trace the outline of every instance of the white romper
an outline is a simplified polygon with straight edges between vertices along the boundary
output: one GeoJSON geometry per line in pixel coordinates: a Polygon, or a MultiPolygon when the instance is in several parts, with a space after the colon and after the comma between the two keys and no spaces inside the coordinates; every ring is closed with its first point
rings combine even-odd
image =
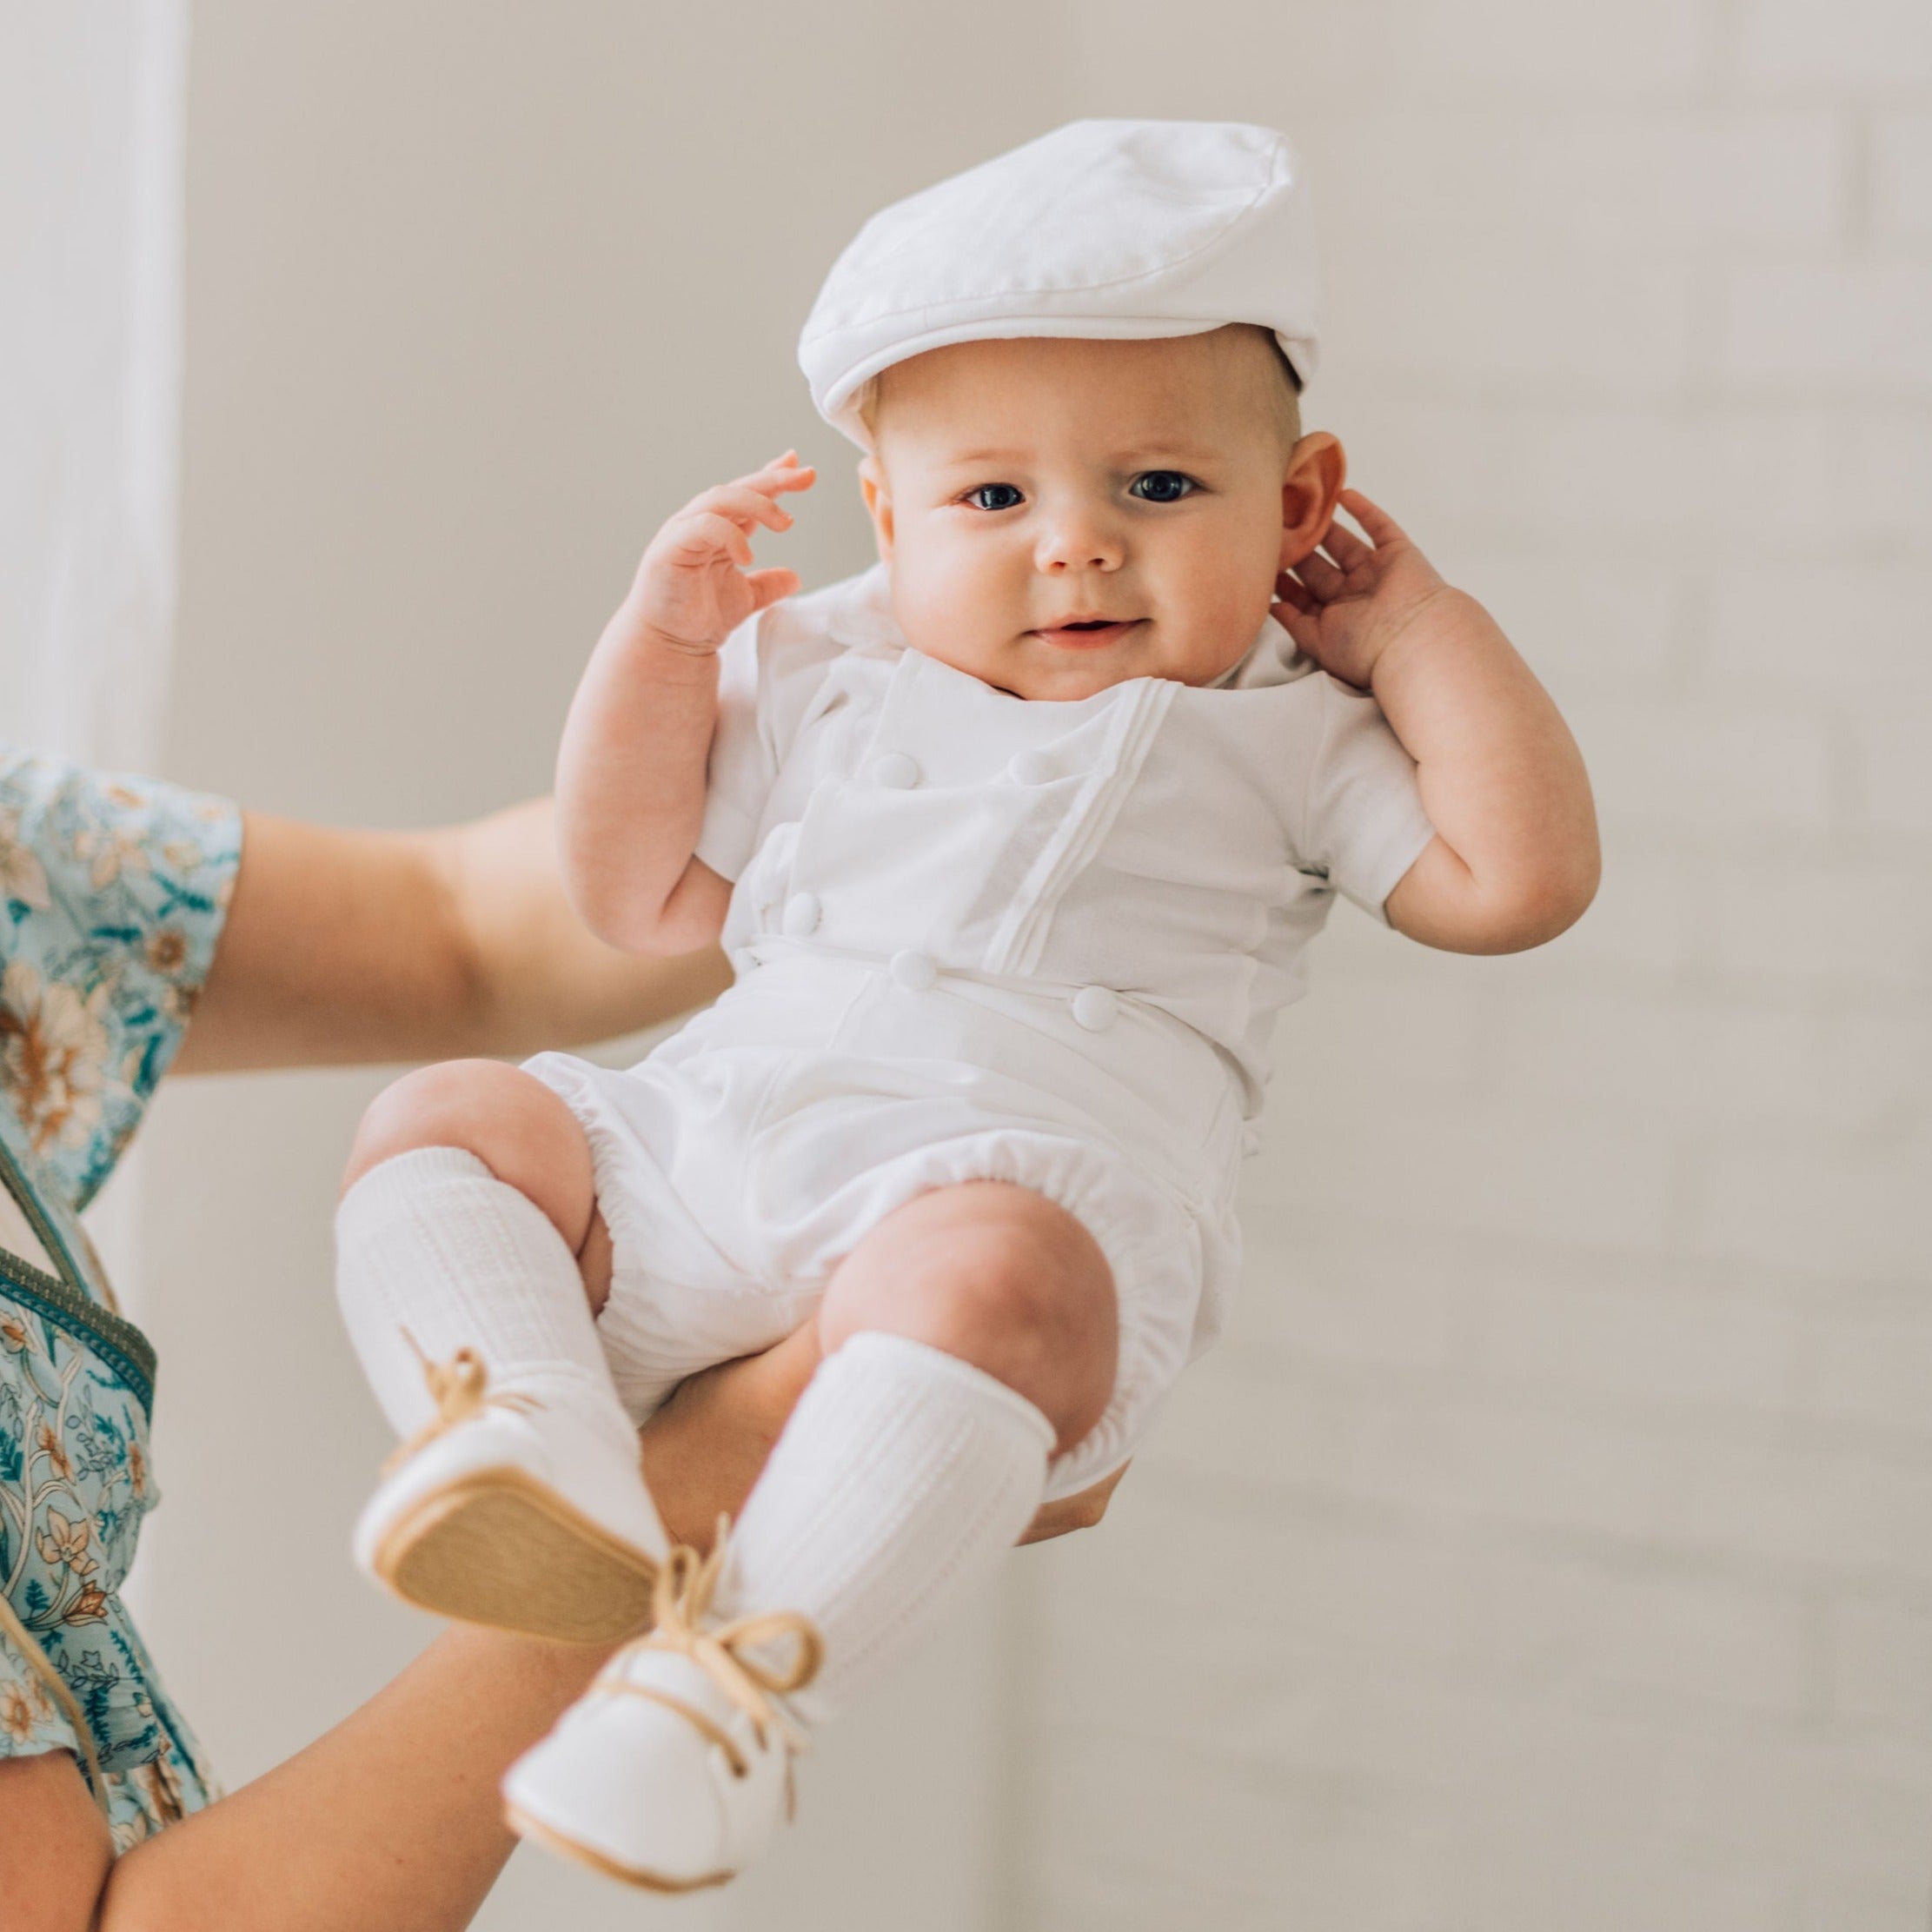
{"type": "Polygon", "coordinates": [[[628,1072],[547,1053],[528,1067],[567,1100],[588,1132],[615,1263],[601,1331],[620,1391],[640,1418],[688,1373],[771,1344],[810,1317],[836,1263],[892,1210],[938,1185],[997,1178],[1035,1188],[1077,1216],[1112,1265],[1121,1314],[1117,1387],[1100,1424],[1052,1469],[1048,1496],[1075,1494],[1128,1458],[1181,1369],[1218,1333],[1239,1262],[1233,1188],[1259,1110],[1274,1015],[1301,991],[1299,956],[1340,891],[1375,914],[1431,837],[1411,761],[1372,699],[1318,671],[1272,621],[1235,671],[1210,688],[1143,677],[1074,701],[1026,701],[907,647],[893,620],[882,568],[761,613],[727,641],[700,859],[735,884],[723,936],[740,976],[730,992],[628,1072]]]}

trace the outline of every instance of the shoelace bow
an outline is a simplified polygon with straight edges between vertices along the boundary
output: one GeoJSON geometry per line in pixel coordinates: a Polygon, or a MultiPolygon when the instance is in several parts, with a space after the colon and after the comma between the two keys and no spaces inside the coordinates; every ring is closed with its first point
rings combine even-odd
{"type": "Polygon", "coordinates": [[[385,1474],[395,1470],[444,1432],[493,1407],[524,1414],[542,1406],[535,1398],[519,1391],[491,1392],[486,1364],[473,1348],[462,1346],[444,1364],[432,1360],[407,1327],[401,1331],[422,1365],[426,1385],[435,1405],[435,1414],[395,1451],[383,1465],[385,1474]]]}
{"type": "MultiPolygon", "coordinates": [[[[807,1748],[806,1736],[796,1722],[775,1700],[808,1686],[823,1663],[823,1638],[814,1624],[800,1612],[779,1611],[747,1617],[707,1629],[705,1623],[727,1553],[730,1519],[721,1515],[712,1549],[705,1557],[684,1544],[673,1548],[658,1571],[654,1590],[654,1629],[632,1647],[670,1650],[689,1656],[733,1703],[750,1718],[761,1746],[768,1732],[775,1732],[795,1755],[807,1748]],[[757,1654],[761,1648],[787,1641],[792,1644],[788,1664],[780,1669],[757,1654]]],[[[669,1704],[693,1718],[697,1714],[641,1688],[625,1684],[614,1664],[613,1682],[669,1704]]],[[[737,1775],[744,1775],[742,1760],[720,1733],[713,1740],[723,1745],[737,1775]]]]}

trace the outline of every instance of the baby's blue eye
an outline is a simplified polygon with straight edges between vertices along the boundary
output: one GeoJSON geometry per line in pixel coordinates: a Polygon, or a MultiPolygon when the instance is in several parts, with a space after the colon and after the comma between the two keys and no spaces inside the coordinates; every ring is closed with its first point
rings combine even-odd
{"type": "Polygon", "coordinates": [[[1014,486],[1005,483],[991,483],[978,487],[967,493],[965,500],[974,507],[989,511],[1000,511],[1017,506],[1023,499],[1022,493],[1014,486]]]}
{"type": "Polygon", "coordinates": [[[1170,470],[1154,470],[1137,475],[1129,485],[1129,493],[1145,501],[1159,503],[1174,502],[1192,493],[1198,487],[1192,480],[1181,473],[1170,470]]]}

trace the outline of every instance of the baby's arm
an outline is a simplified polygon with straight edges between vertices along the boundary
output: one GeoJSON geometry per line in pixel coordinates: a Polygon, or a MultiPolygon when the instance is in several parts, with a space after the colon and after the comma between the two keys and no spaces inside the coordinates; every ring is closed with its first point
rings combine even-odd
{"type": "Polygon", "coordinates": [[[700,495],[662,526],[644,555],[631,591],[604,631],[578,688],[565,727],[557,771],[557,820],[564,880],[580,914],[599,938],[627,952],[663,954],[688,952],[716,939],[729,898],[730,885],[693,856],[704,818],[707,762],[716,717],[719,647],[746,618],[800,588],[788,569],[753,569],[749,533],[758,526],[785,531],[793,520],[777,498],[811,487],[815,474],[789,453],[756,474],[700,495]]]}
{"type": "Polygon", "coordinates": [[[1579,751],[1553,702],[1482,605],[1444,582],[1398,526],[1359,492],[1344,491],[1340,500],[1372,541],[1331,525],[1321,548],[1281,580],[1278,615],[1301,648],[1334,676],[1371,691],[1416,765],[1422,802],[1437,834],[1389,896],[1385,910],[1393,926],[1424,944],[1466,953],[1506,953],[1537,946],[1558,935],[1581,915],[1597,890],[1599,858],[1593,802],[1579,751]]]}

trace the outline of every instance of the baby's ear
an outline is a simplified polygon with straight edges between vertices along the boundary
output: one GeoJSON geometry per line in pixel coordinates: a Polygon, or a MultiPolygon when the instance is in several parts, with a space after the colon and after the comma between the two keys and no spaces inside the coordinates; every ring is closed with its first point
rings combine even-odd
{"type": "Polygon", "coordinates": [[[1285,571],[1293,568],[1318,548],[1328,529],[1346,479],[1346,457],[1340,442],[1329,432],[1316,431],[1301,437],[1289,455],[1282,490],[1282,532],[1279,568],[1285,571]]]}
{"type": "Polygon", "coordinates": [[[884,471],[874,453],[868,452],[860,461],[858,472],[863,500],[873,526],[877,548],[881,561],[891,562],[893,543],[893,516],[892,502],[884,471]]]}

